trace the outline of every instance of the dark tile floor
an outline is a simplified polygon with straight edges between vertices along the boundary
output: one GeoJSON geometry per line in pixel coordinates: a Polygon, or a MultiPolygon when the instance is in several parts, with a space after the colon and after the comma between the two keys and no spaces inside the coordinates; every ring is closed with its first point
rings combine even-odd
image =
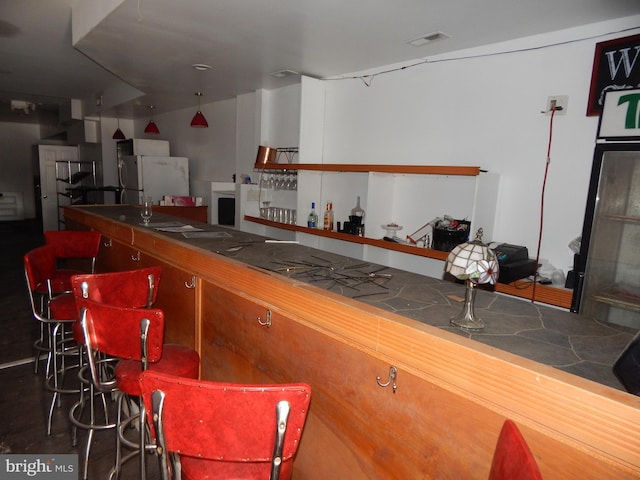
{"type": "Polygon", "coordinates": [[[0,326],[2,334],[0,338],[0,365],[29,358],[33,356],[32,344],[38,332],[38,327],[32,316],[23,271],[23,255],[31,249],[43,244],[44,240],[41,229],[37,222],[30,220],[19,222],[0,222],[0,326]]]}
{"type": "MultiPolygon", "coordinates": [[[[34,374],[32,344],[38,333],[38,326],[31,314],[23,271],[22,256],[29,250],[44,243],[41,229],[35,221],[18,222],[0,222],[0,386],[0,453],[27,454],[78,454],[81,459],[86,433],[80,432],[78,447],[72,447],[70,425],[67,412],[77,396],[64,395],[60,406],[54,411],[52,435],[46,436],[46,413],[52,395],[45,390],[42,373],[34,374]]],[[[106,479],[113,464],[115,439],[113,431],[95,433],[90,462],[89,479],[106,479]]],[[[121,480],[140,478],[136,464],[125,465],[121,480]]],[[[157,478],[157,462],[151,457],[148,462],[151,474],[148,478],[157,478]]]]}

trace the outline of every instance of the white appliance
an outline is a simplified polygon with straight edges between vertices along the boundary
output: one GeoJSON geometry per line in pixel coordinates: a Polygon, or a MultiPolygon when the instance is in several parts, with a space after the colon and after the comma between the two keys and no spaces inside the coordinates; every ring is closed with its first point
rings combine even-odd
{"type": "Polygon", "coordinates": [[[119,177],[121,192],[121,203],[127,204],[141,203],[142,196],[151,196],[153,201],[156,205],[164,195],[189,196],[189,172],[188,157],[179,157],[144,155],[123,155],[119,161],[119,177]]]}

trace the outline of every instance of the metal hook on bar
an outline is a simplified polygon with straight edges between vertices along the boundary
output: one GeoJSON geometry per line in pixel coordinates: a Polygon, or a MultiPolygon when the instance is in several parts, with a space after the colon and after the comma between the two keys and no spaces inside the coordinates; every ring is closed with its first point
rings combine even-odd
{"type": "Polygon", "coordinates": [[[141,254],[138,250],[136,254],[131,256],[131,260],[136,261],[140,261],[141,259],[141,254]]]}
{"type": "Polygon", "coordinates": [[[376,377],[377,384],[381,387],[386,387],[392,384],[392,388],[394,395],[396,392],[397,387],[396,382],[396,380],[398,371],[396,367],[392,365],[392,366],[389,367],[389,375],[388,379],[386,383],[381,383],[381,377],[379,376],[376,377]]]}
{"type": "Polygon", "coordinates": [[[112,245],[112,239],[110,238],[109,237],[108,242],[103,242],[103,246],[107,248],[108,248],[112,247],[113,243],[112,245]]]}
{"type": "Polygon", "coordinates": [[[258,323],[262,326],[270,327],[271,325],[271,317],[272,313],[270,309],[267,309],[266,315],[266,319],[264,322],[259,315],[257,318],[258,323]]]}
{"type": "Polygon", "coordinates": [[[185,287],[189,289],[194,289],[196,285],[196,277],[194,274],[191,278],[191,279],[190,283],[184,282],[185,287]]]}

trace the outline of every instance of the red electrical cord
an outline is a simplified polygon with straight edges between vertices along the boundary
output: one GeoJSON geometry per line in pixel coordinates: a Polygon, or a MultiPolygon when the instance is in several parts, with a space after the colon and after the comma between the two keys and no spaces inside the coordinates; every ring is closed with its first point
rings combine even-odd
{"type": "Polygon", "coordinates": [[[536,287],[538,280],[538,273],[540,252],[543,230],[544,208],[544,203],[546,184],[551,156],[551,151],[553,132],[553,122],[556,109],[554,106],[551,110],[547,156],[543,181],[541,195],[540,218],[538,243],[537,247],[533,289],[531,301],[535,303],[536,287]]]}

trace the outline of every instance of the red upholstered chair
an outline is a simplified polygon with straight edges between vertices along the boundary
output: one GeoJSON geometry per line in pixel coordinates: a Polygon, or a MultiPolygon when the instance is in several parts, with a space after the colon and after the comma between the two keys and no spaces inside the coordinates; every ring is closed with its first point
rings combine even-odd
{"type": "Polygon", "coordinates": [[[209,479],[287,480],[291,478],[294,458],[299,445],[309,407],[311,392],[309,385],[302,383],[275,385],[245,385],[185,379],[148,370],[140,376],[142,395],[146,409],[153,421],[162,479],[202,480],[209,479]]]}
{"type": "MultiPolygon", "coordinates": [[[[93,385],[98,391],[114,393],[117,398],[116,439],[116,457],[113,474],[117,479],[123,463],[129,459],[139,455],[141,478],[145,478],[145,450],[148,445],[146,441],[144,415],[124,415],[125,407],[129,400],[139,399],[141,394],[140,375],[144,370],[162,373],[167,373],[188,378],[197,378],[199,374],[199,355],[195,350],[181,345],[164,345],[164,315],[161,309],[128,308],[95,302],[80,296],[76,300],[81,311],[81,322],[93,385]],[[124,430],[135,421],[139,421],[139,439],[135,442],[126,438],[124,430]],[[137,449],[125,457],[122,456],[122,445],[137,449]]],[[[141,403],[138,407],[143,411],[141,403]]]]}
{"type": "MultiPolygon", "coordinates": [[[[71,279],[72,289],[75,296],[106,304],[123,307],[142,308],[150,308],[156,300],[161,277],[162,269],[158,266],[139,269],[97,274],[74,275],[71,279]]],[[[77,446],[77,428],[88,431],[84,450],[82,470],[84,479],[88,478],[89,459],[94,432],[115,428],[115,422],[109,417],[107,401],[103,392],[96,392],[87,366],[83,366],[79,373],[81,381],[88,386],[88,395],[84,388],[80,390],[80,396],[78,400],[71,408],[69,414],[72,425],[72,445],[77,446]],[[95,401],[98,397],[102,402],[102,414],[96,409],[95,401]]],[[[74,337],[79,343],[84,345],[84,338],[79,318],[74,327],[74,337]]]]}
{"type": "Polygon", "coordinates": [[[510,420],[506,420],[503,425],[497,443],[490,471],[489,480],[542,480],[542,476],[534,457],[516,424],[510,420]]]}
{"type": "Polygon", "coordinates": [[[95,272],[95,264],[99,251],[101,239],[101,233],[93,231],[80,231],[68,230],[54,231],[44,231],[45,243],[54,247],[57,267],[51,282],[52,292],[57,293],[71,291],[71,277],[76,274],[95,272]]]}
{"type": "MultiPolygon", "coordinates": [[[[53,247],[46,245],[29,251],[23,258],[25,275],[33,316],[40,323],[41,329],[40,338],[33,344],[36,351],[34,364],[38,365],[41,353],[46,353],[45,382],[46,388],[53,392],[47,419],[47,435],[51,434],[53,412],[58,399],[58,395],[64,393],[77,393],[80,387],[76,385],[72,387],[66,385],[65,379],[69,370],[79,366],[79,348],[72,335],[72,326],[77,321],[78,315],[74,297],[68,293],[56,295],[52,292],[51,281],[56,269],[55,251],[53,247]],[[71,363],[67,360],[73,356],[71,363]]],[[[74,374],[71,379],[75,380],[74,374]]]]}

